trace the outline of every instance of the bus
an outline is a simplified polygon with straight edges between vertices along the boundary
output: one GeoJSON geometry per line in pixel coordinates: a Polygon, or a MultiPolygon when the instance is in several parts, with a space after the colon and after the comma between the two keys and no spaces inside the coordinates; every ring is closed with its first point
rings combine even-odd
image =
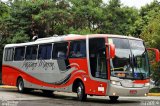
{"type": "MultiPolygon", "coordinates": [[[[6,85],[17,86],[18,92],[23,93],[32,90],[37,89],[41,90],[45,93],[53,93],[54,91],[65,92],[72,92],[77,93],[77,99],[81,101],[85,101],[88,95],[105,96],[109,96],[110,100],[115,101],[121,96],[146,96],[149,91],[150,85],[150,71],[148,55],[147,50],[142,39],[131,37],[119,35],[101,34],[79,35],[69,34],[70,35],[56,36],[36,39],[35,41],[25,43],[13,44],[7,44],[4,48],[2,70],[2,83],[6,85]]],[[[154,51],[155,55],[155,60],[159,62],[159,50],[152,48],[147,49],[154,51]]]]}

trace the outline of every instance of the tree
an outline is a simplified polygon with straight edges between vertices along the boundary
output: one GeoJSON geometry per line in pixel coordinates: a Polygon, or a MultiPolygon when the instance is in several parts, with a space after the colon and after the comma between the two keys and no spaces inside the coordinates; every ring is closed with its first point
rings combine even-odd
{"type": "Polygon", "coordinates": [[[154,20],[154,19],[160,12],[160,3],[156,0],[155,0],[149,4],[146,5],[142,7],[139,11],[139,17],[135,24],[134,23],[135,28],[135,32],[136,36],[140,37],[140,34],[143,33],[143,32],[145,28],[146,27],[147,27],[150,21],[154,20]]]}
{"type": "Polygon", "coordinates": [[[110,0],[108,5],[104,8],[103,14],[105,14],[103,21],[103,23],[100,30],[101,30],[101,33],[119,34],[124,35],[130,35],[134,34],[135,30],[134,32],[134,25],[137,19],[138,19],[137,15],[138,17],[138,10],[134,8],[126,7],[121,4],[120,0],[110,0]]]}
{"type": "Polygon", "coordinates": [[[6,28],[7,30],[7,27],[5,23],[5,20],[8,16],[9,18],[9,13],[10,9],[9,8],[5,3],[1,2],[0,3],[0,38],[2,39],[4,35],[8,34],[7,33],[6,28]]]}
{"type": "Polygon", "coordinates": [[[148,23],[148,24],[144,29],[140,36],[141,36],[142,39],[144,39],[147,45],[147,46],[157,48],[160,50],[159,41],[160,43],[160,35],[159,37],[160,33],[160,14],[155,17],[153,18],[155,19],[149,22],[148,23]]]}
{"type": "Polygon", "coordinates": [[[99,29],[102,22],[103,15],[102,4],[103,4],[102,0],[77,0],[79,1],[75,0],[70,0],[71,4],[71,16],[73,16],[73,19],[71,23],[71,29],[70,27],[71,33],[73,33],[71,32],[78,33],[76,32],[81,33],[82,30],[83,34],[92,33],[99,33],[99,29]]]}
{"type": "Polygon", "coordinates": [[[158,0],[155,0],[149,4],[145,5],[147,6],[142,7],[140,11],[140,15],[142,18],[145,24],[144,25],[148,24],[149,20],[150,21],[160,13],[160,2],[159,4],[158,0]]]}
{"type": "Polygon", "coordinates": [[[2,59],[3,53],[3,49],[4,45],[6,42],[6,35],[8,35],[7,28],[5,21],[5,19],[10,15],[8,13],[10,9],[9,8],[6,4],[0,1],[0,42],[1,40],[0,45],[0,72],[1,70],[2,59]]]}
{"type": "MultiPolygon", "coordinates": [[[[160,50],[159,42],[160,42],[160,14],[159,15],[160,11],[160,3],[156,0],[150,4],[145,6],[142,8],[140,13],[142,17],[142,21],[141,22],[143,23],[141,28],[140,29],[141,32],[140,36],[145,42],[147,47],[151,47],[156,48],[160,50]]],[[[157,64],[152,64],[151,67],[152,78],[159,83],[158,86],[160,83],[159,79],[160,73],[159,75],[160,69],[160,65],[159,63],[157,64]]]]}

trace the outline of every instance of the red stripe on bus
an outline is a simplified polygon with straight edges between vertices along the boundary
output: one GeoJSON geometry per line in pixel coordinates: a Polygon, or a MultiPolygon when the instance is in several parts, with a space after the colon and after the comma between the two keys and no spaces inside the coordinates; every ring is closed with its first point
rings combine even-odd
{"type": "Polygon", "coordinates": [[[133,83],[137,83],[138,85],[138,83],[141,84],[147,83],[151,80],[147,79],[145,80],[134,80],[133,83]]]}
{"type": "MultiPolygon", "coordinates": [[[[9,85],[16,86],[17,78],[20,76],[27,81],[34,84],[41,86],[50,87],[57,88],[57,87],[59,88],[69,86],[71,84],[72,84],[74,77],[76,77],[76,74],[73,75],[75,76],[71,76],[70,81],[69,80],[66,84],[62,85],[59,85],[49,84],[38,79],[19,69],[15,67],[7,65],[3,65],[2,68],[2,78],[3,84],[9,85]]],[[[72,74],[76,72],[77,71],[73,71],[72,74]]]]}

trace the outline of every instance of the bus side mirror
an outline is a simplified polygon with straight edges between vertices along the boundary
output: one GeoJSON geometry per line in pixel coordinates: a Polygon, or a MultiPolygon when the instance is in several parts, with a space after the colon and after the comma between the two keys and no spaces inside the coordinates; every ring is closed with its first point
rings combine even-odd
{"type": "MultiPolygon", "coordinates": [[[[147,51],[150,51],[154,53],[155,57],[153,60],[156,60],[154,61],[159,62],[160,61],[160,57],[159,50],[154,48],[147,48],[147,51]]],[[[150,62],[153,63],[153,61],[150,62]]]]}
{"type": "Polygon", "coordinates": [[[109,48],[110,52],[109,50],[109,56],[110,58],[114,58],[115,56],[115,45],[113,44],[109,44],[109,48]]]}

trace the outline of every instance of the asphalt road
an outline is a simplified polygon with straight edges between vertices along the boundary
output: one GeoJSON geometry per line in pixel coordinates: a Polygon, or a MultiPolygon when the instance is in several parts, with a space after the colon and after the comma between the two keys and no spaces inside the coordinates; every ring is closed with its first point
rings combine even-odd
{"type": "Polygon", "coordinates": [[[152,96],[146,97],[120,97],[119,99],[116,103],[112,103],[109,99],[108,97],[96,96],[92,96],[94,97],[88,96],[88,97],[87,101],[83,102],[78,101],[76,98],[76,94],[70,93],[58,92],[54,92],[54,94],[50,96],[48,96],[44,95],[41,91],[37,91],[39,90],[26,94],[24,94],[18,93],[16,89],[12,89],[0,88],[0,106],[160,106],[160,97],[150,97],[152,96]]]}

